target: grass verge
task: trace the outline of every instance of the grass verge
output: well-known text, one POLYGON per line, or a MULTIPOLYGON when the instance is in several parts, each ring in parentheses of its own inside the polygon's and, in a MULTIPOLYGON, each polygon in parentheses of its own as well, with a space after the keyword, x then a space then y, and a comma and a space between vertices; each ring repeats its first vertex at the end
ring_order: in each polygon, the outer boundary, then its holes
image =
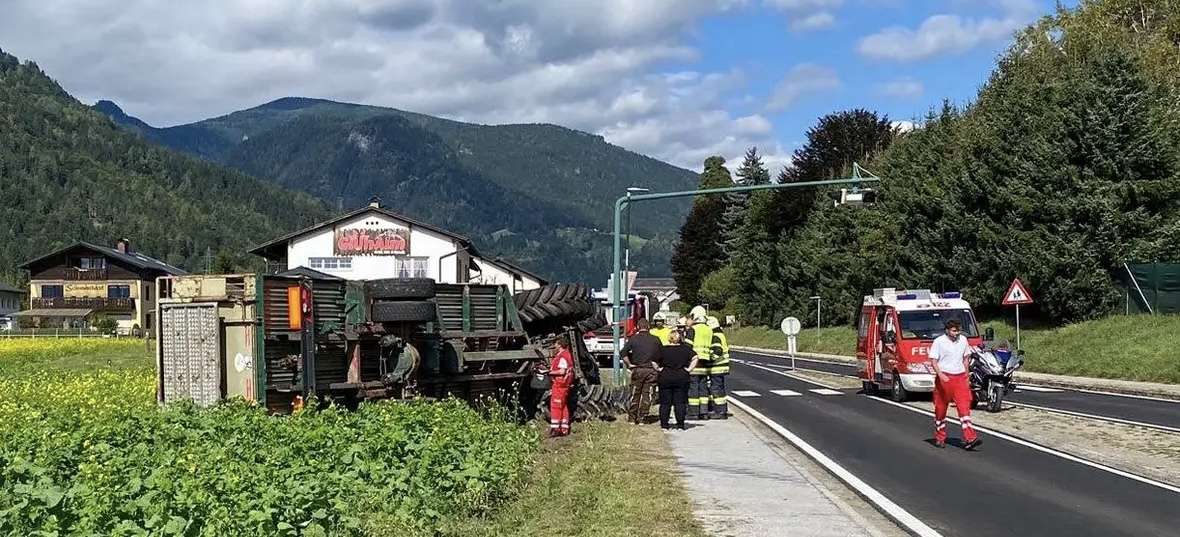
POLYGON ((0 340, 0 377, 10 377, 34 374, 40 375, 46 372, 84 372, 98 370, 126 370, 153 367, 154 341, 141 339, 63 338, 14 338, 0 340))
MULTIPOLYGON (((1180 384, 1180 360, 1175 355, 1180 345, 1180 316, 1162 315, 1158 316, 1116 316, 1055 328, 1021 329, 1021 343, 1026 352, 1026 371, 1085 377, 1119 379, 1180 384)), ((800 351, 852 356, 855 352, 855 330, 851 327, 824 328, 817 338, 812 328, 799 335, 798 346, 800 351)), ((764 327, 745 327, 726 330, 730 344, 775 349, 786 349, 785 337, 778 330, 764 327)), ((1015 326, 999 321, 990 321, 982 324, 995 330, 997 341, 1007 338, 1015 347, 1015 326)))
POLYGON ((467 520, 449 525, 440 533, 457 536, 532 536, 536 535, 582 537, 617 535, 671 536, 705 536, 704 532, 693 518, 691 503, 675 471, 675 461, 661 431, 653 425, 637 427, 619 421, 577 424, 572 437, 555 441, 547 441, 519 497, 488 518, 467 520))

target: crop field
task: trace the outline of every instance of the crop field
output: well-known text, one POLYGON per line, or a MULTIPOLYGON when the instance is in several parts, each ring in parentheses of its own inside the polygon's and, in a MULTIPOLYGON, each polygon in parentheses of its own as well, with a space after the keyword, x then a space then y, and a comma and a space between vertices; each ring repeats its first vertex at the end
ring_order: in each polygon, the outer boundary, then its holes
POLYGON ((205 411, 186 405, 156 406, 150 352, 141 341, 59 340, 0 341, 0 519, 0 535, 40 536, 61 535, 429 535, 442 519, 479 516, 514 498, 526 472, 537 456, 536 430, 511 423, 496 411, 480 413, 459 402, 428 404, 389 402, 365 405, 357 412, 329 409, 276 418, 245 402, 231 402, 205 411))

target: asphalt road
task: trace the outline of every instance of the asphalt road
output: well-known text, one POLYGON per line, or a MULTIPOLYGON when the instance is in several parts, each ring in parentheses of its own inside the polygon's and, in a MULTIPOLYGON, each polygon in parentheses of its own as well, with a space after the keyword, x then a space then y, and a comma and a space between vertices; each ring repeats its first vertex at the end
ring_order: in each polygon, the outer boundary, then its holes
POLYGON ((933 431, 932 418, 845 389, 829 396, 813 392, 817 385, 746 365, 735 364, 729 379, 729 393, 803 439, 944 536, 1082 535, 1176 536, 1180 530, 1180 494, 1066 459, 981 432, 984 444, 980 451, 969 452, 958 448, 959 427, 948 423, 952 446, 938 450, 928 443, 933 431))
MULTIPOLYGON (((1022 389, 1018 382, 1016 391, 1005 399, 1017 403, 1092 415, 1158 425, 1180 430, 1180 401, 1164 401, 1059 389, 1052 391, 1033 391, 1036 387, 1022 389)), ((846 375, 856 375, 856 368, 852 365, 797 359, 796 367, 846 375)), ((781 367, 790 363, 788 358, 736 351, 731 351, 731 357, 751 362, 781 367)))

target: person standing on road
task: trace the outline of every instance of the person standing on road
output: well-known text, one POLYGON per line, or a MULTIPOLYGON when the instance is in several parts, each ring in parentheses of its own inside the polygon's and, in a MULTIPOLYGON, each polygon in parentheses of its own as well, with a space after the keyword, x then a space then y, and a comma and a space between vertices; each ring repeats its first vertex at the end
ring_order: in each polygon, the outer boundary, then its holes
POLYGON ((635 424, 642 424, 650 411, 652 390, 656 387, 657 374, 654 366, 659 360, 663 344, 658 338, 649 333, 650 323, 644 318, 637 321, 637 332, 629 338, 620 353, 625 365, 630 372, 631 394, 629 409, 629 420, 635 424))
POLYGON ((696 355, 696 365, 692 368, 688 398, 688 414, 690 419, 708 419, 708 367, 711 363, 713 335, 712 331, 707 324, 707 312, 703 306, 696 306, 691 311, 687 322, 686 339, 691 345, 696 355))
POLYGON ((729 347, 726 336, 722 330, 718 319, 710 315, 706 321, 712 331, 713 337, 711 348, 712 360, 707 368, 708 382, 708 410, 712 419, 728 419, 727 404, 727 397, 725 381, 730 369, 729 364, 730 356, 729 347))
POLYGON ((684 336, 679 332, 671 332, 670 337, 670 345, 662 349, 657 367, 659 392, 659 414, 661 429, 670 429, 670 415, 674 410, 677 429, 685 429, 688 410, 688 402, 690 382, 689 372, 697 366, 696 351, 685 342, 684 336))
POLYGON ((563 335, 557 337, 555 342, 556 350, 549 365, 548 374, 552 379, 550 398, 550 437, 567 436, 570 432, 570 411, 568 400, 574 379, 573 361, 568 338, 563 335))
POLYGON ((961 335, 961 324, 957 319, 951 319, 945 323, 945 333, 934 340, 929 352, 930 360, 936 376, 933 396, 935 416, 935 446, 943 449, 946 445, 946 416, 949 403, 954 400, 961 424, 964 443, 963 447, 968 450, 975 450, 982 442, 977 436, 972 424, 971 413, 972 397, 968 375, 970 351, 967 338, 961 335))

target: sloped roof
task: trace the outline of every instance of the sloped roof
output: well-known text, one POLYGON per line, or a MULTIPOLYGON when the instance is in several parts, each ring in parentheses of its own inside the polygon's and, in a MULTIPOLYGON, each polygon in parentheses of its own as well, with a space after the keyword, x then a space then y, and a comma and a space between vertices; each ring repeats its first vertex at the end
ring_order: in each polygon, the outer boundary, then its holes
POLYGON ((281 276, 304 277, 313 279, 334 280, 343 280, 343 278, 312 269, 305 266, 298 266, 298 267, 281 272, 277 275, 281 276))
POLYGON ((3 282, 0 282, 0 292, 6 292, 25 293, 26 291, 21 290, 7 284, 3 282))
POLYGON ((411 225, 435 232, 453 239, 467 247, 468 251, 475 255, 475 251, 470 239, 464 236, 405 216, 380 207, 364 206, 331 219, 285 235, 253 248, 248 251, 253 254, 265 257, 265 251, 279 245, 285 244, 291 240, 312 232, 334 225, 340 222, 366 213, 373 212, 386 216, 392 219, 403 221, 411 225))
POLYGON ((32 265, 60 254, 81 247, 87 248, 112 258, 142 269, 156 270, 171 275, 186 275, 186 271, 136 251, 125 253, 120 252, 116 249, 97 245, 82 241, 21 264, 19 268, 27 269, 32 265))

